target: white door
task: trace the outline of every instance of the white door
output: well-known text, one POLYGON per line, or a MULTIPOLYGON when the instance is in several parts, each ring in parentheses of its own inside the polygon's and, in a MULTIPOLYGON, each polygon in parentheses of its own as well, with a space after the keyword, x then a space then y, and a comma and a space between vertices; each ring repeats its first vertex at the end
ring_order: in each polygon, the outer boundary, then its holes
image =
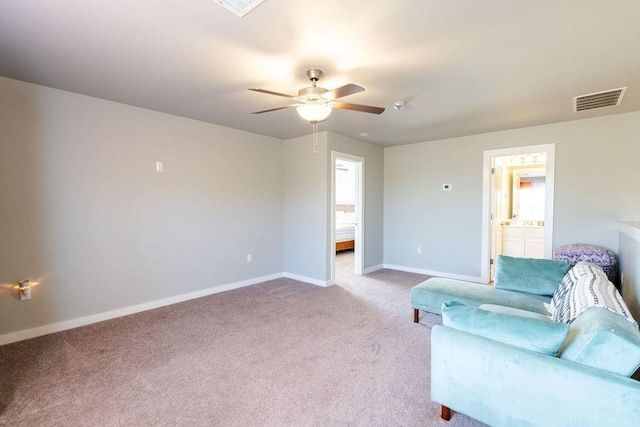
POLYGON ((490 216, 491 250, 490 261, 490 281, 493 282, 495 275, 495 262, 498 254, 502 253, 502 234, 501 221, 505 207, 503 176, 502 166, 497 164, 492 158, 491 184, 490 189, 490 203, 491 205, 490 216))

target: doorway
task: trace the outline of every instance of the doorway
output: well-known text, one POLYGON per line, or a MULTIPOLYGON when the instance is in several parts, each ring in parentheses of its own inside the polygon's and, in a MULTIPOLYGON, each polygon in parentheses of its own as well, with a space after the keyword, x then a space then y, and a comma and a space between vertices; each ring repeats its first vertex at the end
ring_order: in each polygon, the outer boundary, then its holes
POLYGON ((555 167, 555 143, 496 150, 484 151, 483 206, 483 237, 481 278, 487 283, 493 282, 497 256, 501 254, 517 257, 534 258, 552 258, 554 173, 555 167))
POLYGON ((364 227, 363 216, 364 158, 343 153, 332 151, 331 220, 331 242, 330 246, 331 272, 331 283, 335 283, 336 275, 336 259, 340 256, 340 267, 351 271, 357 275, 361 275, 363 268, 364 241, 362 231, 364 227))

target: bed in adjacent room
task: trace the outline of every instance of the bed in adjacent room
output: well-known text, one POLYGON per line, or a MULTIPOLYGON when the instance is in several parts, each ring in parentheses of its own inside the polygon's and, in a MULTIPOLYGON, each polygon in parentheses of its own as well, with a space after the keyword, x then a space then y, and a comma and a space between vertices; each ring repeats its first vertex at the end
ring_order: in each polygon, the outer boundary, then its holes
POLYGON ((355 248, 355 214, 352 212, 336 211, 335 230, 336 251, 341 251, 355 248))

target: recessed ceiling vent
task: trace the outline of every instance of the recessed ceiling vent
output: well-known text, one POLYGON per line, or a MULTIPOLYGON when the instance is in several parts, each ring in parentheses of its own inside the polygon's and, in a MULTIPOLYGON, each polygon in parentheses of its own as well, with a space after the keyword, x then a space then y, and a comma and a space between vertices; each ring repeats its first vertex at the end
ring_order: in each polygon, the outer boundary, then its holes
POLYGON ((248 13, 264 1, 265 0, 213 0, 217 3, 238 16, 242 17, 248 13))
POLYGON ((579 96, 573 98, 574 102, 574 112, 582 111, 604 107, 615 106, 620 105, 627 87, 615 89, 579 96))

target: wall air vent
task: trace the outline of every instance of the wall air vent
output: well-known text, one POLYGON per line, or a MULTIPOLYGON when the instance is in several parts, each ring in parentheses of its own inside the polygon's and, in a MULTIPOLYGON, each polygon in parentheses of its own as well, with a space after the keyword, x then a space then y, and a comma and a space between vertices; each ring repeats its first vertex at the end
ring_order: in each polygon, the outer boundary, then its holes
POLYGON ((620 105, 627 87, 615 89, 574 97, 574 112, 582 111, 604 107, 615 106, 620 105))
POLYGON ((242 17, 248 13, 263 2, 265 0, 212 0, 238 16, 242 17))

